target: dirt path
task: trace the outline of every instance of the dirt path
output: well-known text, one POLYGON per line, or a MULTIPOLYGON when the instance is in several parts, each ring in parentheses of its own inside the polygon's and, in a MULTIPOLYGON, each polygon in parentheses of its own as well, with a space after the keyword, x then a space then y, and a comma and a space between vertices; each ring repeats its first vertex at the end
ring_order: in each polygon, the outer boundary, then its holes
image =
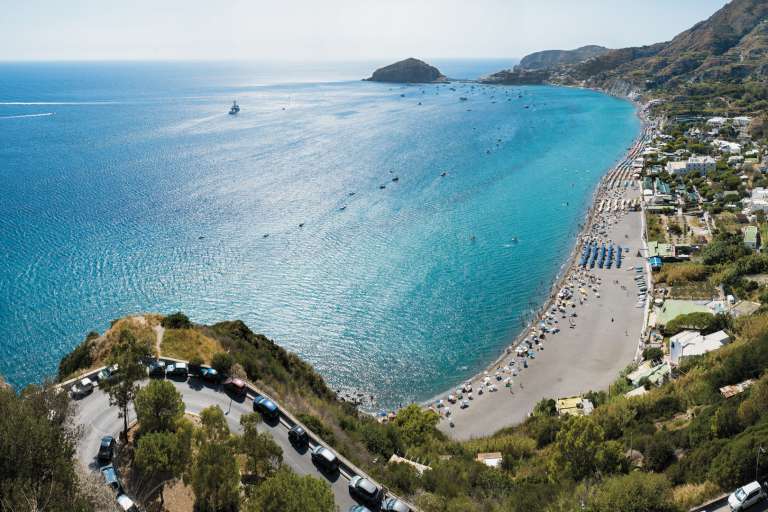
POLYGON ((165 328, 159 324, 153 327, 156 334, 156 347, 155 345, 157 355, 160 356, 161 354, 161 347, 165 331, 165 328))

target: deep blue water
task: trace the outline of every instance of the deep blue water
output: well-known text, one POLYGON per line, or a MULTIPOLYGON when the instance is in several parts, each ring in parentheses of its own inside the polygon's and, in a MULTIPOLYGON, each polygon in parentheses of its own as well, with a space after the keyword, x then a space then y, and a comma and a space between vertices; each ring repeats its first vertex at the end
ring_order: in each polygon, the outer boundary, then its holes
MULTIPOLYGON (((111 319, 135 312, 183 310, 200 323, 237 318, 312 362, 333 386, 355 386, 374 393, 383 405, 428 398, 485 366, 520 329, 520 312, 541 301, 568 253, 598 178, 623 154, 640 128, 631 104, 590 91, 549 87, 405 86, 359 82, 380 62, 336 65, 62 63, 56 64, 0 64, 0 372, 17 386, 54 374, 59 359, 93 329, 104 330, 111 319), (226 115, 233 97, 243 105, 239 116, 226 115)), ((507 66, 504 62, 441 62, 446 75, 469 78, 507 66)))

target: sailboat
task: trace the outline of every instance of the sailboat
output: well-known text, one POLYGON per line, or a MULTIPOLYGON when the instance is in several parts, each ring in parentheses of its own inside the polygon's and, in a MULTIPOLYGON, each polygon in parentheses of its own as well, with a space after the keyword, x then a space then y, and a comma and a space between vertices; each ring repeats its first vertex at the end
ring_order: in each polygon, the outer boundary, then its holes
POLYGON ((233 100, 233 104, 230 109, 229 112, 230 115, 235 115, 240 112, 240 107, 235 100, 234 102, 233 100))

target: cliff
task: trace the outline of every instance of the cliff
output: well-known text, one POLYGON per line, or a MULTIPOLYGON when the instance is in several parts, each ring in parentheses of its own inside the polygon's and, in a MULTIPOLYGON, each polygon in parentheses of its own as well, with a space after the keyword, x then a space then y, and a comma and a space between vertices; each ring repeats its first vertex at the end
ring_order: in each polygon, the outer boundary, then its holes
POLYGON ((571 65, 580 63, 589 59, 603 55, 611 50, 601 46, 593 45, 589 45, 572 50, 549 50, 536 52, 525 56, 521 61, 518 67, 521 70, 536 70, 549 69, 565 65, 571 65))
POLYGON ((375 70, 372 76, 365 80, 371 81, 395 83, 426 83, 437 82, 446 80, 446 77, 435 67, 415 58, 409 58, 375 70))

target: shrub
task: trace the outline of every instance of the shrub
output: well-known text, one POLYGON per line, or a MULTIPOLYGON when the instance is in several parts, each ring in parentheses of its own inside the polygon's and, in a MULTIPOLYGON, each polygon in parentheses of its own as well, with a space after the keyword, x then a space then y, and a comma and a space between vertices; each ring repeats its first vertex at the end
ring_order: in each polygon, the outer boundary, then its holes
POLYGON ((78 370, 89 368, 93 363, 91 352, 94 340, 100 336, 95 332, 90 332, 86 337, 84 341, 79 344, 74 350, 62 358, 59 364, 58 373, 58 377, 60 380, 72 374, 78 370))
POLYGON ((224 376, 228 376, 234 363, 233 357, 228 353, 222 352, 218 352, 212 356, 211 365, 220 375, 224 376))
POLYGON ((652 471, 657 472, 662 472, 666 467, 674 461, 674 450, 671 444, 667 438, 665 431, 652 437, 647 444, 645 450, 644 455, 645 466, 652 471))
POLYGON ((188 317, 181 312, 177 312, 167 316, 162 319, 161 324, 164 328, 173 329, 188 329, 192 327, 192 324, 188 317))
POLYGON ((661 361, 664 355, 662 349, 655 347, 650 347, 643 350, 642 356, 644 360, 657 361, 661 361))
POLYGON ((297 419, 315 433, 328 443, 332 445, 335 445, 336 440, 332 430, 330 430, 318 417, 308 414, 297 414, 297 419))

